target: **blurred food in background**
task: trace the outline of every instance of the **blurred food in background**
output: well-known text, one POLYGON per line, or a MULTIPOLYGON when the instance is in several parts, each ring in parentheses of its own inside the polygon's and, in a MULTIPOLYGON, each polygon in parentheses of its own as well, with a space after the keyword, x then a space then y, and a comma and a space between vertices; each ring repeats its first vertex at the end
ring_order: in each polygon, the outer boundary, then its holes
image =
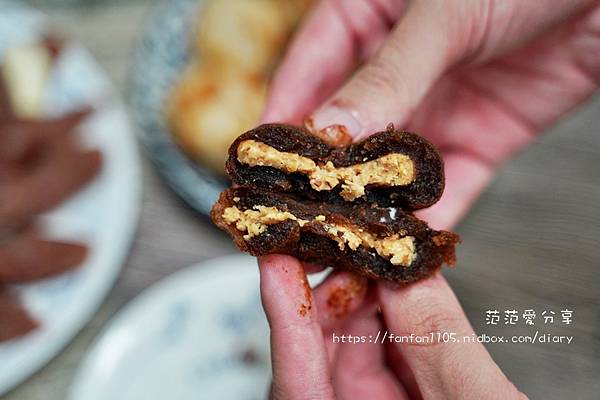
POLYGON ((35 117, 40 115, 42 106, 41 103, 42 98, 41 94, 44 88, 51 60, 51 55, 45 46, 38 44, 28 46, 11 48, 7 51, 2 68, 2 74, 8 88, 8 92, 15 114, 24 117, 35 117))
POLYGON ((100 151, 84 149, 79 142, 76 127, 91 113, 90 109, 79 110, 59 117, 47 118, 43 116, 42 100, 48 76, 59 50, 54 39, 47 42, 9 49, 4 56, 0 69, 0 335, 0 341, 20 336, 34 329, 37 325, 31 318, 7 285, 25 283, 59 274, 77 267, 85 260, 87 252, 85 244, 52 240, 45 237, 43 229, 36 225, 36 216, 59 205, 91 180, 100 170, 102 159, 100 151))
POLYGON ((174 89, 167 105, 167 117, 175 139, 188 155, 217 173, 224 174, 224 166, 229 145, 241 133, 255 126, 264 106, 267 82, 291 35, 313 0, 210 0, 201 9, 192 50, 192 60, 174 89))
POLYGON ((32 319, 24 308, 20 304, 13 294, 4 287, 0 286, 0 342, 24 335, 31 331, 37 327, 37 323, 32 319))

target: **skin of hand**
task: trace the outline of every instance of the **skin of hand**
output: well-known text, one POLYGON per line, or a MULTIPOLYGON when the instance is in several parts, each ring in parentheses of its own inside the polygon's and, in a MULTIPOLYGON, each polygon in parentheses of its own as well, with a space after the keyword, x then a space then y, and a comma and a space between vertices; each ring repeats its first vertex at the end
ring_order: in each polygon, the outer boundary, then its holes
MULTIPOLYGON (((322 0, 315 6, 297 34, 275 76, 263 121, 299 123, 310 114, 316 129, 342 123, 356 140, 384 128, 390 122, 423 135, 438 146, 444 157, 446 170, 446 190, 438 204, 418 214, 437 229, 450 228, 460 219, 503 161, 533 141, 537 134, 594 93, 600 81, 600 6, 597 1, 571 0, 541 0, 533 2, 516 0, 434 0, 405 2, 389 0, 322 0)), ((308 286, 305 274, 316 269, 289 256, 271 255, 259 259, 263 305, 271 327, 273 378, 271 397, 275 399, 455 399, 516 399, 527 398, 510 383, 480 343, 437 343, 425 345, 401 343, 333 343, 332 334, 374 337, 384 329, 397 335, 451 332, 460 337, 475 333, 454 294, 440 273, 402 289, 384 284, 370 284, 347 272, 335 272, 312 291, 308 286)))

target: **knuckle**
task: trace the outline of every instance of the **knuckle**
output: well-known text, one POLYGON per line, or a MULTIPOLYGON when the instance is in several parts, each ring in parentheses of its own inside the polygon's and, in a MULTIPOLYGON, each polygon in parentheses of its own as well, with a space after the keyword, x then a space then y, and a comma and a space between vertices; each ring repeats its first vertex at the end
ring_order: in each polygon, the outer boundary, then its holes
POLYGON ((430 299, 419 296, 413 299, 415 305, 410 309, 408 321, 409 325, 413 330, 413 333, 420 335, 429 335, 432 333, 457 332, 462 331, 463 320, 461 314, 457 314, 455 310, 451 310, 448 306, 440 301, 430 299))
POLYGON ((477 61, 488 57, 489 48, 493 48, 493 43, 499 40, 493 36, 495 32, 505 32, 507 28, 507 23, 502 20, 494 21, 497 12, 495 10, 495 2, 491 0, 484 0, 471 3, 469 18, 465 18, 468 22, 462 26, 459 25, 456 29, 459 33, 454 36, 460 39, 461 45, 459 47, 465 55, 466 61, 477 61), (495 29, 491 29, 492 23, 495 29))
POLYGON ((444 312, 435 311, 431 311, 426 315, 418 317, 415 325, 416 329, 424 334, 437 333, 442 333, 452 331, 458 324, 458 318, 451 316, 444 312))
POLYGON ((402 88, 406 86, 401 77, 396 70, 396 66, 392 62, 380 60, 374 60, 374 61, 364 66, 360 74, 359 79, 368 91, 376 92, 379 95, 396 97, 398 94, 403 92, 402 88))

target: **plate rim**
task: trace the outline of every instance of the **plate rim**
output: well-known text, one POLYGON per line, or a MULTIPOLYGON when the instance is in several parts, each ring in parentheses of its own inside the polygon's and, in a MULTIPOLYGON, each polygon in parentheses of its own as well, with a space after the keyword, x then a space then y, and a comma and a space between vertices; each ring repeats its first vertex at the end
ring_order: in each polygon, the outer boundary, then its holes
MULTIPOLYGON (((234 253, 216 257, 210 258, 188 266, 174 272, 144 289, 117 311, 103 327, 101 331, 96 336, 84 355, 70 384, 66 398, 70 400, 77 400, 86 399, 85 395, 94 389, 89 389, 90 379, 97 375, 98 361, 104 346, 114 340, 114 336, 131 320, 135 319, 139 309, 154 298, 169 290, 173 286, 185 285, 202 276, 210 276, 223 270, 224 263, 230 265, 229 274, 234 269, 248 271, 248 262, 252 260, 256 264, 256 258, 244 253, 234 253)), ((256 265, 255 272, 257 283, 259 278, 258 273, 258 266, 256 265)))
MULTIPOLYGON (((141 214, 144 189, 142 180, 143 172, 141 158, 132 123, 120 94, 104 68, 100 65, 92 54, 76 38, 69 38, 67 43, 77 46, 84 54, 87 60, 103 75, 108 96, 111 100, 110 106, 107 110, 113 110, 119 113, 119 118, 126 128, 124 138, 128 143, 129 148, 127 162, 133 168, 126 173, 130 178, 128 183, 130 188, 125 196, 127 210, 123 212, 124 217, 120 226, 112 233, 120 236, 119 240, 114 241, 111 253, 115 262, 106 264, 111 264, 96 286, 95 296, 89 296, 87 301, 81 303, 80 307, 66 326, 50 341, 41 346, 37 346, 34 352, 24 357, 15 369, 0 382, 0 396, 9 393, 50 362, 64 350, 90 321, 101 306, 114 286, 125 264, 137 231, 141 214)), ((0 6, 10 6, 19 8, 24 12, 38 17, 43 28, 53 20, 38 9, 21 1, 1 0, 0 6)), ((10 341, 1 345, 10 345, 10 341)), ((38 345, 38 341, 31 344, 38 345)), ((27 337, 18 340, 26 340, 27 337)))

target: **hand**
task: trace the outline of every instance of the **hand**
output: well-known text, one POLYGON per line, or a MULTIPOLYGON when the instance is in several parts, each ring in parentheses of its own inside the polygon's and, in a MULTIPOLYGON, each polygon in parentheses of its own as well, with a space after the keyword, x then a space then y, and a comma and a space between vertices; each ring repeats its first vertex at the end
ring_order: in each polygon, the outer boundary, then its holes
MULTIPOLYGON (((389 121, 424 135, 442 150, 446 167, 446 192, 439 203, 420 214, 435 228, 448 228, 457 222, 491 178, 500 163, 532 141, 534 136, 593 93, 600 79, 600 6, 596 2, 579 0, 501 1, 415 1, 405 10, 402 2, 389 0, 320 1, 297 36, 274 79, 264 121, 299 122, 310 113, 316 128, 343 123, 356 139, 384 128, 389 121), (345 84, 357 65, 364 63, 345 84)), ((273 398, 425 398, 524 398, 504 376, 481 344, 450 343, 423 346, 412 344, 333 344, 331 333, 374 336, 380 328, 394 333, 423 335, 430 332, 455 332, 460 338, 473 332, 454 294, 440 274, 398 291, 379 284, 368 291, 363 280, 342 271, 330 276, 313 293, 307 289, 303 265, 291 257, 274 255, 260 259, 262 301, 272 329, 273 374, 273 398), (381 309, 381 320, 377 312, 377 303, 381 309)))
POLYGON ((384 285, 371 286, 366 293, 360 278, 348 273, 334 273, 313 291, 309 290, 303 265, 291 256, 271 255, 259 259, 262 301, 271 329, 271 342, 273 381, 271 392, 271 399, 381 399, 526 399, 503 374, 480 343, 461 342, 463 337, 472 337, 474 332, 452 291, 440 273, 397 291, 384 285), (384 342, 373 343, 379 330, 381 339, 385 330, 396 335, 413 335, 421 337, 446 333, 455 334, 460 340, 456 343, 437 341, 428 344, 384 342), (365 336, 365 343, 334 343, 333 334, 340 335, 365 336))

